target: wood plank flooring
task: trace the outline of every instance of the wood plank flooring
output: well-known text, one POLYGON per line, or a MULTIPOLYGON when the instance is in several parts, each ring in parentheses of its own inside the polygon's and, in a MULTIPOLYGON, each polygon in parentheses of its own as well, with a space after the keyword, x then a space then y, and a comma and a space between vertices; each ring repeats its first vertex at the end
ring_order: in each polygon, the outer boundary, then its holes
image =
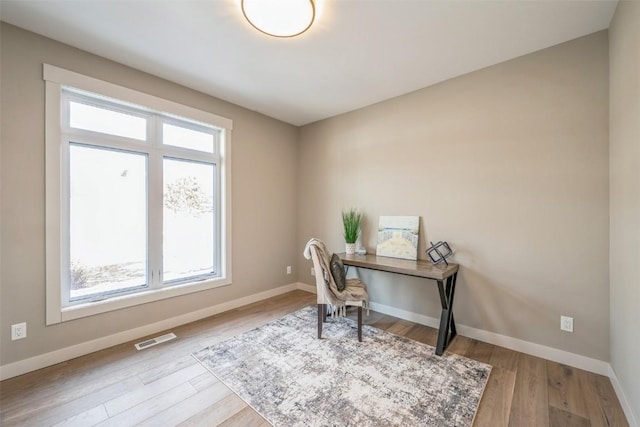
MULTIPOLYGON (((133 342, 120 345, 37 371, 0 382, 0 425, 7 426, 229 426, 269 426, 267 422, 190 356, 192 352, 270 321, 308 305, 315 305, 315 295, 300 290, 172 329, 178 339, 141 351, 134 350, 133 342)), ((475 419, 474 426, 592 426, 629 426, 608 378, 482 342, 459 336, 453 340, 448 351, 490 364, 493 368, 475 419)), ((371 311, 364 323, 435 346, 438 333, 435 329, 371 311)), ((348 315, 355 319, 355 311, 348 315)))

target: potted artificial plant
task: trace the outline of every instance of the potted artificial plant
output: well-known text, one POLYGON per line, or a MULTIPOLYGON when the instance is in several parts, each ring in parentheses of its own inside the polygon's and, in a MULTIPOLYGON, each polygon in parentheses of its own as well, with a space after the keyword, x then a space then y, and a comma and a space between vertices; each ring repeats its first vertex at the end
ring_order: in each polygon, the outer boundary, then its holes
POLYGON ((344 228, 344 235, 346 246, 346 254, 355 254, 356 241, 360 232, 363 221, 363 214, 354 209, 350 209, 342 212, 342 216, 344 228))

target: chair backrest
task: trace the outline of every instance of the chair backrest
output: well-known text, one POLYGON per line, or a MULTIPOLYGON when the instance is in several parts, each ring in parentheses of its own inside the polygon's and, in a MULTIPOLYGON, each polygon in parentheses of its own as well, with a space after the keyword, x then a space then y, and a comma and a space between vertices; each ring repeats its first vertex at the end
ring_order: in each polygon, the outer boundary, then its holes
MULTIPOLYGON (((325 295, 327 285, 324 279, 324 267, 325 263, 321 260, 321 256, 316 247, 312 246, 310 249, 314 267, 316 284, 317 292, 317 304, 324 304, 329 303, 325 295)), ((328 259, 327 262, 328 265, 328 259)))

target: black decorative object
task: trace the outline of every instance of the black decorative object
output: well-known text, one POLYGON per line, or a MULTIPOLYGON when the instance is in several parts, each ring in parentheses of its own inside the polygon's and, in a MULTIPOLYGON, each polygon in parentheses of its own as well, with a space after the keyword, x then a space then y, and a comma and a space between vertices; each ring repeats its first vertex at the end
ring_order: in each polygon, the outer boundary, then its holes
POLYGON ((433 264, 438 264, 443 262, 447 265, 449 264, 445 259, 452 255, 452 250, 446 241, 440 241, 436 243, 430 242, 431 246, 426 250, 426 253, 433 264))

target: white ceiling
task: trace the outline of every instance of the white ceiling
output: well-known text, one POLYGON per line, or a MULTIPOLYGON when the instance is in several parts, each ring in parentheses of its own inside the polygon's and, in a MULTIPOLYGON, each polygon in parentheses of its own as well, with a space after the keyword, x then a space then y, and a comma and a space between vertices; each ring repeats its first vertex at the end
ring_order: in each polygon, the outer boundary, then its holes
POLYGON ((303 125, 422 88, 444 80, 607 28, 617 5, 617 0, 318 0, 319 18, 310 30, 298 38, 278 39, 259 33, 243 19, 238 0, 171 0, 167 1, 113 0, 72 1, 67 0, 1 0, 1 20, 62 42, 296 125, 303 125))

